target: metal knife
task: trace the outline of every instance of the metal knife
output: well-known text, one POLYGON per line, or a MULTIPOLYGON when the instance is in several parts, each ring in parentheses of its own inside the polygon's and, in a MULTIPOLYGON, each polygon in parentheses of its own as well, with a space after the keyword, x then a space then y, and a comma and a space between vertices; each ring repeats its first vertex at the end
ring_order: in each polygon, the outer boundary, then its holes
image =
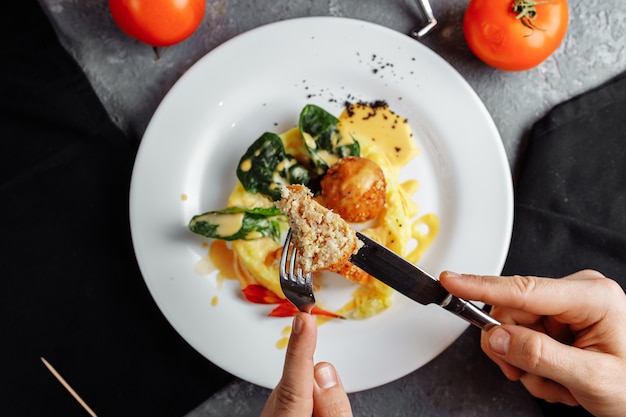
POLYGON ((351 256, 350 261, 361 269, 408 297, 424 305, 434 303, 462 318, 472 324, 484 330, 496 325, 501 325, 498 321, 473 304, 450 294, 436 279, 416 266, 375 241, 357 231, 357 236, 364 244, 357 253, 351 256))

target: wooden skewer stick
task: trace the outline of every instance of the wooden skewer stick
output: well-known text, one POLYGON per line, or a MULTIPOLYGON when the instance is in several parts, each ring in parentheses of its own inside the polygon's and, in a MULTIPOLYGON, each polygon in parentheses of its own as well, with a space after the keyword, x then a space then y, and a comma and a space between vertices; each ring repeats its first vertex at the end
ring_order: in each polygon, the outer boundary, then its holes
POLYGON ((75 399, 92 417, 98 417, 94 412, 76 392, 65 380, 48 361, 44 357, 40 357, 41 360, 48 369, 75 399))

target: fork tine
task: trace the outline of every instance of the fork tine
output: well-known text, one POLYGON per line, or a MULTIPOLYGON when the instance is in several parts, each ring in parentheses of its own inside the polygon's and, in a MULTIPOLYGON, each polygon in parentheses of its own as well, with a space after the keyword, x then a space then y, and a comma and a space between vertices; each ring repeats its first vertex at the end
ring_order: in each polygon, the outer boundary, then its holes
MULTIPOLYGON (((303 282, 299 279, 294 279, 295 277, 294 272, 296 269, 296 258, 297 250, 293 247, 292 246, 289 262, 289 271, 290 279, 295 282, 303 282)), ((299 267, 298 270, 298 278, 302 275, 302 271, 299 267)))
POLYGON ((287 263, 287 257, 291 243, 292 232, 290 228, 287 234, 286 238, 281 254, 281 258, 279 264, 279 270, 280 278, 283 279, 286 277, 287 272, 285 268, 287 263))
POLYGON ((292 232, 290 228, 287 234, 281 254, 279 269, 279 274, 280 284, 284 294, 288 300, 292 302, 299 310, 308 312, 310 313, 315 304, 315 299, 312 287, 312 274, 308 272, 304 273, 302 269, 296 266, 297 249, 292 243, 292 232))

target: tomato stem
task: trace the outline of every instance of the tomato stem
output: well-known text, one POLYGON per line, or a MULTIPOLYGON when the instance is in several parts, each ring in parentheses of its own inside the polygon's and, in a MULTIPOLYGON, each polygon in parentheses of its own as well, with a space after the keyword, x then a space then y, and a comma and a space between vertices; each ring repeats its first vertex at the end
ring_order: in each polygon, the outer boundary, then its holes
POLYGON ((167 50, 168 46, 162 47, 152 46, 153 51, 155 55, 155 59, 156 61, 160 61, 161 59, 161 51, 163 51, 163 52, 167 50))
MULTIPOLYGON (((534 24, 533 20, 535 20, 537 16, 536 5, 543 4, 552 2, 554 0, 545 0, 541 1, 529 0, 514 0, 513 4, 512 11, 517 14, 516 18, 519 19, 522 24, 533 31, 536 29, 539 30, 546 30, 534 24)), ((526 36, 532 35, 531 31, 531 34, 526 36)))

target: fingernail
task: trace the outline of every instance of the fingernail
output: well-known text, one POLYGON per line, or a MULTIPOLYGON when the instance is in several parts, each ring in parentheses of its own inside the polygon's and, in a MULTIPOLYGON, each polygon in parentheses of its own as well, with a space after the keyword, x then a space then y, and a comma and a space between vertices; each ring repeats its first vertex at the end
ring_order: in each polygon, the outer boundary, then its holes
POLYGON ((510 338, 510 334, 504 328, 498 327, 494 329, 489 337, 489 343, 492 350, 496 353, 501 355, 505 355, 509 350, 510 338))
POLYGON ((300 315, 296 315, 294 318, 292 325, 292 333, 294 334, 298 334, 301 332, 303 325, 304 324, 302 319, 298 316, 300 315))
POLYGON ((451 271, 446 271, 446 274, 448 278, 455 279, 460 279, 461 277, 462 276, 458 273, 451 271))
POLYGON ((333 387, 337 385, 338 381, 336 373, 333 367, 330 364, 318 367, 317 366, 315 373, 315 379, 320 388, 324 389, 328 389, 333 387))

